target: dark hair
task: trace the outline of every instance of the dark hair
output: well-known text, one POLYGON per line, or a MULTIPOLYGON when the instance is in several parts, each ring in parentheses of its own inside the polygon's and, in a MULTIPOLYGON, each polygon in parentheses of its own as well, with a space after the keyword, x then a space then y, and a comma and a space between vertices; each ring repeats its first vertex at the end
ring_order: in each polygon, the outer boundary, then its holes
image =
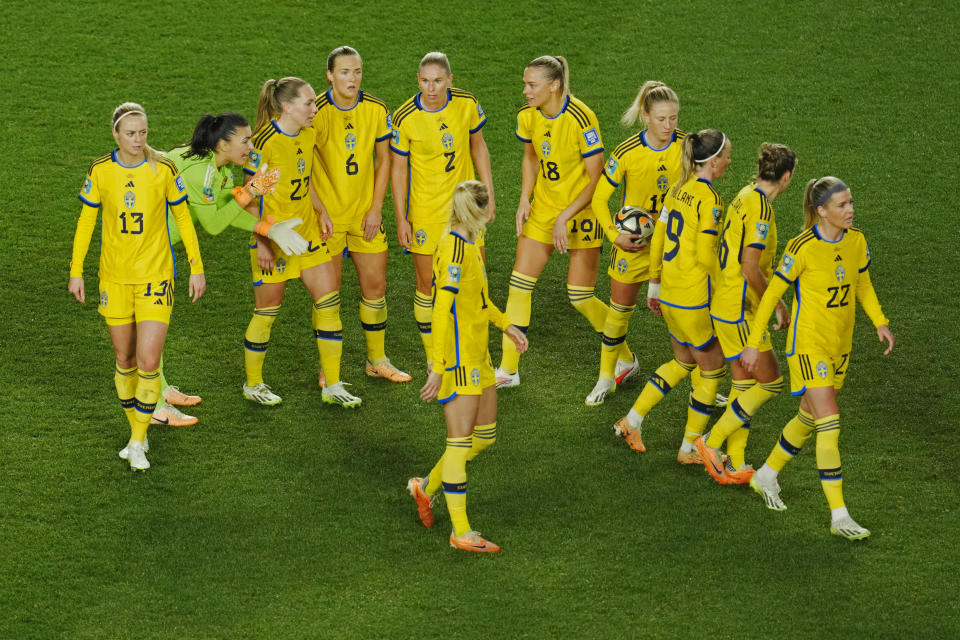
POLYGON ((796 155, 787 145, 765 142, 760 145, 758 156, 758 178, 766 181, 775 182, 781 179, 786 172, 793 172, 796 164, 796 155))
POLYGON ((189 144, 189 150, 183 157, 202 157, 214 152, 219 142, 231 139, 238 128, 250 126, 247 121, 242 115, 228 112, 215 116, 208 114, 203 115, 197 123, 189 144))
POLYGON ((337 58, 344 56, 355 56, 360 58, 359 53, 354 48, 344 45, 339 47, 338 47, 331 51, 327 58, 327 71, 333 72, 337 58))

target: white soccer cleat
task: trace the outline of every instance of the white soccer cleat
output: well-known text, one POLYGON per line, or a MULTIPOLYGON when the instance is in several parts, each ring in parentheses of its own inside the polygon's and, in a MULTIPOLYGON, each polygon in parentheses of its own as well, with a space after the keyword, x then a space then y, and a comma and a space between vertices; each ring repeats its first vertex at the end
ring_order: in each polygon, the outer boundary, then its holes
POLYGON ((348 392, 344 387, 350 384, 339 380, 337 383, 324 387, 322 391, 322 401, 325 403, 339 405, 346 408, 353 408, 361 405, 362 399, 348 392))
POLYGON ((497 389, 514 387, 519 386, 520 383, 519 372, 508 374, 498 367, 495 371, 496 387, 497 389))
POLYGON ((267 406, 273 406, 282 402, 282 398, 271 391, 269 386, 264 383, 253 386, 243 385, 243 394, 245 398, 259 404, 267 406))
POLYGON ((586 406, 598 406, 602 404, 607 396, 616 391, 616 383, 611 379, 605 379, 601 378, 597 382, 595 386, 585 400, 586 406))
POLYGON ((615 381, 617 385, 620 385, 639 374, 640 368, 638 359, 635 353, 632 353, 632 361, 618 361, 615 370, 615 381))
MULTIPOLYGON (((129 442, 128 445, 121 449, 118 454, 121 459, 128 460, 129 456, 129 442)), ((148 439, 149 438, 145 437, 143 443, 143 449, 144 453, 149 452, 149 446, 148 439)))
POLYGON ((145 455, 145 450, 144 443, 137 441, 130 441, 126 447, 120 451, 120 457, 124 459, 128 460, 131 470, 136 471, 143 471, 150 468, 150 464, 145 455))
POLYGON ((185 414, 172 405, 167 404, 163 407, 155 410, 151 418, 150 424, 161 424, 174 427, 190 426, 198 423, 198 418, 185 414))
POLYGON ((870 536, 871 532, 867 529, 859 525, 848 515, 832 522, 830 530, 832 534, 841 536, 850 540, 862 540, 870 536))
POLYGON ((763 497, 766 507, 772 510, 781 511, 788 509, 786 505, 779 497, 780 488, 776 479, 769 483, 761 481, 756 473, 750 477, 749 484, 755 491, 763 497))

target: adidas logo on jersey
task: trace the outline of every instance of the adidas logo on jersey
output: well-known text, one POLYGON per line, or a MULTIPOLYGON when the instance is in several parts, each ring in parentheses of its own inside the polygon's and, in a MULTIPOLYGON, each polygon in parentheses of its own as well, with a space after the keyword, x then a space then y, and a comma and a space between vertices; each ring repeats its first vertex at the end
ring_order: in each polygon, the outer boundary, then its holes
POLYGON ((302 155, 302 149, 298 147, 296 156, 297 155, 302 155))
POLYGON ((551 134, 549 130, 545 132, 544 137, 551 137, 551 134))
POLYGON ((442 122, 440 127, 439 130, 443 130, 448 129, 448 126, 444 123, 442 122))
POLYGON ((658 171, 667 171, 665 164, 661 164, 659 168, 658 167, 658 171))
POLYGON ((133 181, 131 179, 125 186, 125 188, 134 188, 135 186, 133 181))
POLYGON ((163 300, 160 298, 159 298, 153 303, 156 305, 163 305, 163 300))
POLYGON ((354 126, 351 124, 349 123, 345 126, 345 130, 350 129, 354 129, 354 126))
POLYGON ((840 261, 842 261, 842 259, 840 255, 839 254, 835 256, 835 262, 840 261))

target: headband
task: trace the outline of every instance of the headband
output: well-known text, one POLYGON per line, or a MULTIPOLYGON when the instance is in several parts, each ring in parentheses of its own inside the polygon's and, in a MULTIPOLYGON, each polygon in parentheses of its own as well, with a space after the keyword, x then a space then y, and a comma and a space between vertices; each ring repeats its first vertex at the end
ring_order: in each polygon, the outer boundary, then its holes
POLYGON ((132 110, 124 113, 116 119, 117 120, 113 123, 114 129, 116 129, 120 121, 124 117, 135 114, 144 116, 146 119, 146 115, 143 111, 137 110, 132 110))
POLYGON ((706 158, 702 159, 694 159, 695 164, 701 164, 706 162, 720 154, 724 147, 727 141, 725 134, 721 132, 722 136, 722 140, 721 144, 717 150, 712 154, 706 158))
POLYGON ((822 194, 817 200, 814 206, 818 207, 823 206, 830 198, 833 194, 839 191, 848 189, 847 185, 841 181, 839 181, 822 194))

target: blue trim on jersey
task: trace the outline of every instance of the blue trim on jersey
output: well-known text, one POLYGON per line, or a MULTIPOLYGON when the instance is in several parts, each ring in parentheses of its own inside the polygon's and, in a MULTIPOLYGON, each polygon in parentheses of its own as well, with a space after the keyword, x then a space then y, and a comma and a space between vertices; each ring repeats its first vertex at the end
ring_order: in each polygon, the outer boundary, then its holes
POLYGON ((456 307, 456 300, 454 300, 451 309, 453 314, 454 328, 454 337, 456 357, 456 364, 454 368, 460 367, 459 331, 458 322, 458 317, 456 307))
POLYGON ((243 172, 249 175, 255 175, 256 173, 256 171, 252 171, 249 169, 245 167, 243 168, 243 172))
POLYGON ((621 193, 620 206, 621 210, 625 205, 625 198, 627 191, 627 182, 628 178, 626 173, 623 180, 623 188, 621 193))
POLYGON ((136 165, 130 166, 122 164, 118 159, 116 155, 118 149, 114 149, 111 153, 112 160, 120 166, 125 168, 132 169, 136 168, 142 165, 147 162, 146 158, 136 165))
POLYGON ((288 134, 281 129, 278 124, 274 119, 270 121, 276 131, 282 134, 287 137, 295 138, 299 136, 300 131, 294 134, 288 134))
POLYGON ((699 177, 697 179, 698 182, 702 182, 712 186, 713 185, 712 181, 705 178, 699 177))
POLYGON ((660 148, 655 148, 650 145, 647 141, 646 136, 647 129, 644 129, 640 135, 640 139, 643 145, 652 151, 657 152, 661 152, 669 148, 676 139, 676 130, 672 132, 670 139, 664 147, 660 148))
POLYGON ((661 298, 659 302, 673 308, 682 309, 692 310, 704 308, 709 306, 709 302, 696 306, 684 306, 667 302, 661 298))
POLYGON ((702 233, 710 235, 718 235, 718 230, 707 229, 702 231, 702 233))
POLYGON ((254 281, 253 280, 252 284, 254 287, 259 286, 263 284, 263 279, 261 278, 260 280, 254 281))
POLYGON ((601 147, 584 154, 582 154, 582 158, 586 158, 596 154, 597 153, 601 153, 605 150, 603 149, 605 148, 601 147))
POLYGON ((478 132, 485 125, 487 121, 486 117, 484 117, 484 118, 476 128, 472 129, 470 129, 470 133, 472 134, 478 132))
POLYGON ((790 280, 785 276, 778 271, 775 271, 774 274, 789 284, 794 284, 795 280, 790 280))
POLYGON ((459 289, 458 288, 451 285, 446 285, 442 287, 442 290, 446 290, 451 292, 455 294, 459 293, 459 289))
POLYGON ((791 395, 796 396, 802 396, 806 391, 807 389, 805 384, 799 391, 791 391, 791 395))
POLYGON ((760 243, 757 242, 747 245, 748 248, 757 248, 761 250, 765 249, 767 245, 760 243))
POLYGON ((769 201, 769 197, 762 189, 755 185, 754 187, 754 191, 762 195, 769 201))
POLYGON ((717 337, 711 335, 711 338, 700 346, 693 345, 693 344, 688 342, 684 342, 678 339, 678 338, 668 331, 668 334, 679 344, 691 347, 699 351, 703 350, 706 347, 717 337))
POLYGON ((421 91, 414 97, 414 101, 418 108, 428 113, 436 113, 441 111, 447 107, 450 103, 452 99, 452 92, 450 88, 448 88, 447 93, 447 99, 444 105, 438 109, 434 110, 430 110, 425 107, 420 100, 422 93, 421 91))
POLYGON ((742 354, 742 349, 740 353, 739 351, 736 355, 729 357, 725 357, 725 360, 728 361, 739 359, 742 354))
POLYGON ((410 201, 410 197, 412 185, 411 159, 409 158, 409 154, 401 154, 407 156, 407 171, 408 175, 407 186, 407 191, 406 195, 404 216, 405 220, 409 220, 410 201))
POLYGON ((337 105, 333 99, 332 93, 332 89, 328 88, 329 89, 325 92, 328 98, 329 103, 339 110, 342 111, 350 111, 356 108, 359 103, 363 98, 363 94, 362 90, 358 90, 358 97, 357 101, 353 106, 346 109, 341 108, 337 105))
POLYGON ((455 231, 452 230, 448 232, 450 233, 450 234, 459 238, 465 242, 472 245, 476 243, 468 240, 455 231))
POLYGON ((392 137, 392 132, 388 132, 388 133, 381 137, 375 139, 375 142, 379 142, 387 139, 392 137))
POLYGON ((516 137, 523 142, 528 143, 532 143, 532 139, 530 139, 524 138, 517 133, 515 132, 516 137))
POLYGON ((792 339, 790 343, 791 351, 787 352, 785 350, 785 355, 790 356, 794 355, 796 351, 797 327, 801 306, 801 300, 799 286, 799 279, 793 283, 795 291, 795 302, 797 310, 793 320, 793 324, 792 339))
POLYGON ((457 397, 457 393, 455 390, 451 395, 446 398, 441 399, 438 396, 437 400, 438 404, 443 405, 449 402, 457 397))
POLYGON ((602 174, 613 187, 616 188, 620 186, 620 185, 612 180, 606 173, 605 168, 602 172, 602 174))
POLYGON ((391 151, 399 155, 404 156, 409 156, 409 152, 405 152, 397 148, 391 144, 390 147, 391 151))
POLYGON ((85 204, 89 206, 94 207, 96 208, 101 206, 101 203, 94 203, 86 199, 80 194, 77 195, 78 199, 82 201, 85 204))
POLYGON ((181 198, 175 201, 168 201, 167 205, 175 205, 180 203, 186 200, 188 196, 186 195, 188 194, 184 194, 181 198))
POLYGON ((867 261, 867 263, 863 268, 859 269, 859 273, 863 273, 863 272, 867 271, 872 261, 872 259, 867 261))
POLYGON ((818 224, 815 224, 812 229, 816 237, 821 240, 828 243, 833 244, 838 243, 843 240, 846 234, 847 230, 844 229, 838 239, 834 241, 827 240, 821 235, 819 231, 818 224))
POLYGON ((170 212, 170 206, 168 203, 165 207, 165 223, 168 239, 168 244, 174 269, 174 280, 177 276, 177 267, 175 254, 173 249, 172 238, 170 232, 170 221, 171 217, 170 212))
POLYGON ((710 317, 718 322, 729 324, 738 324, 743 321, 743 316, 738 320, 730 321, 732 320, 726 320, 710 314, 710 317))
POLYGON ((564 104, 560 110, 555 116, 551 117, 544 114, 540 107, 537 107, 537 111, 545 118, 549 120, 555 119, 563 114, 569 104, 570 100, 570 96, 568 94, 565 98, 564 104))

